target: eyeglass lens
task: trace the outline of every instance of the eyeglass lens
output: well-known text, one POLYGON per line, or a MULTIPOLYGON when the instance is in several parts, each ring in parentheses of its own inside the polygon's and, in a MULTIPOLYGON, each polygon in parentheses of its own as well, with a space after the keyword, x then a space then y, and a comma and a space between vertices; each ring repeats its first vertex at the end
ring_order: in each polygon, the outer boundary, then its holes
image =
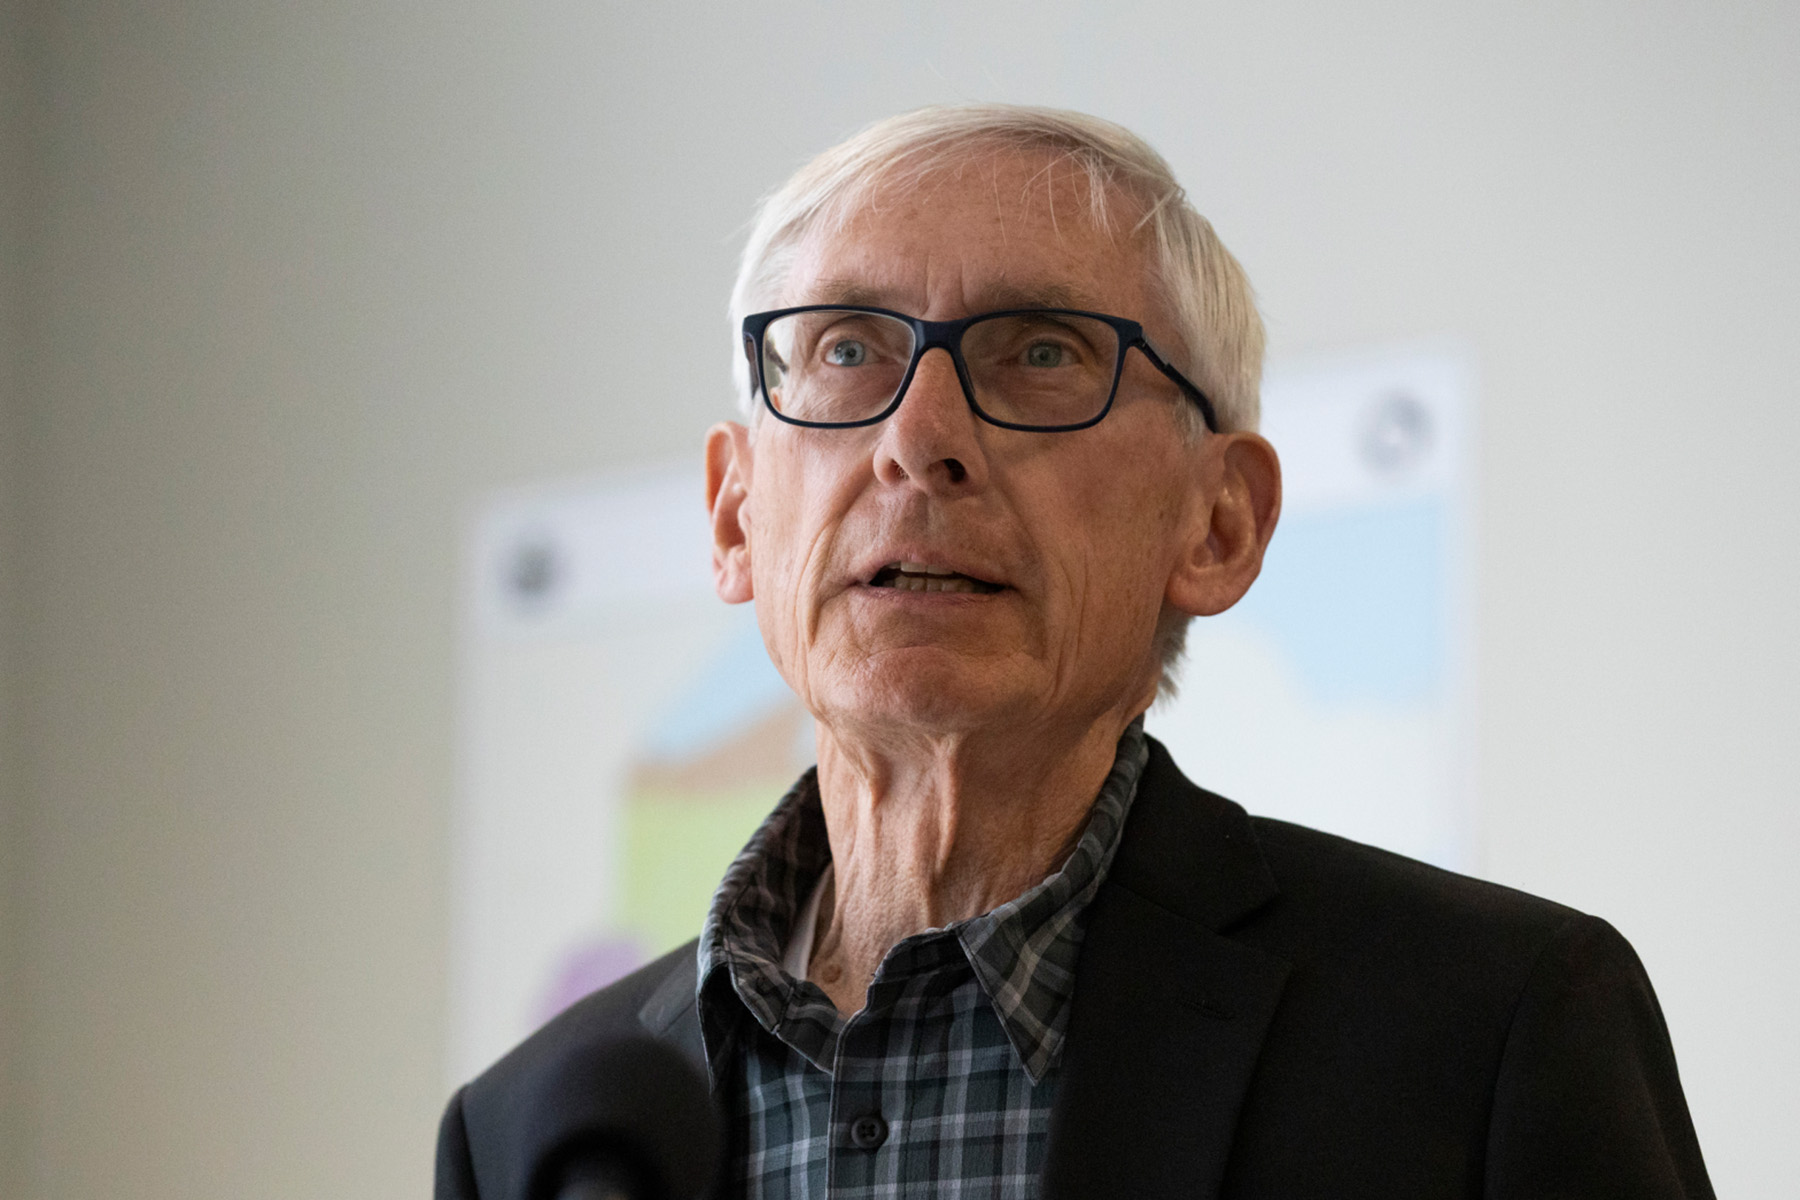
MULTIPOLYGON (((960 347, 978 409, 989 418, 1015 425, 1053 427, 1082 424, 1098 416, 1109 400, 1120 352, 1118 333, 1107 323, 1067 313, 1038 312, 985 318, 966 327, 960 347)), ((802 421, 833 424, 865 421, 888 409, 902 385, 914 352, 914 331, 907 322, 879 314, 842 310, 821 310, 790 314, 773 320, 765 329, 762 373, 770 404, 783 416, 802 421)))

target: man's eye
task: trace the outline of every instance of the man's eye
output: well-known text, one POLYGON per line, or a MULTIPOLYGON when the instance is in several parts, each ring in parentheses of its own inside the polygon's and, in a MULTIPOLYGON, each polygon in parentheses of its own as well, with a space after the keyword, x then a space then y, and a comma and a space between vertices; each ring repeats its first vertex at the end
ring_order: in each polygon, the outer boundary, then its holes
POLYGON ((857 366, 865 364, 868 357, 868 349, 862 341, 846 339, 832 344, 827 350, 825 357, 827 362, 840 366, 857 366))
POLYGON ((1025 351, 1025 362, 1027 366, 1038 368, 1053 368, 1067 365, 1067 352, 1064 346, 1051 342, 1037 342, 1030 345, 1025 351))

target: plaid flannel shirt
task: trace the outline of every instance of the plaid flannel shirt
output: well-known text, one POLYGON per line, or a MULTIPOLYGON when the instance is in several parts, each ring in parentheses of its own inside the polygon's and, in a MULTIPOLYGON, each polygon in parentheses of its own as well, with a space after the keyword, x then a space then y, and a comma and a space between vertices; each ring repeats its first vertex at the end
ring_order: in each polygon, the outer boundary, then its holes
POLYGON ((1086 910, 1110 866, 1147 754, 1141 720, 1128 727, 1076 847, 1062 868, 1019 897, 986 914, 905 938, 880 963, 863 1010, 846 1020, 819 986, 790 976, 781 965, 792 926, 831 857, 814 771, 804 774, 748 843, 717 890, 699 945, 699 1008, 708 1062, 732 1123, 727 1195, 752 1200, 891 1200, 928 1195, 953 1200, 1036 1198, 1086 910))

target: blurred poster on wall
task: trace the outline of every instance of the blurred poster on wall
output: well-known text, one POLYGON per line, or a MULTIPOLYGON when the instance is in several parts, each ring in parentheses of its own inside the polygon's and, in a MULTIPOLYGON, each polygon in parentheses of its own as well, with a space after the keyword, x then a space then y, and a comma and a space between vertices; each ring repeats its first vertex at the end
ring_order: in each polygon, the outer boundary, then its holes
MULTIPOLYGON (((467 553, 449 1076, 471 1076, 569 1002, 697 935, 713 887, 763 816, 812 760, 812 721, 768 662, 749 606, 725 606, 711 592, 709 537, 697 453, 693 462, 494 496, 475 519, 467 553)), ((1153 708, 1147 723, 1192 778, 1261 814, 1297 821, 1459 870, 1473 869, 1470 733, 1470 371, 1458 352, 1408 349, 1272 370, 1265 382, 1263 428, 1284 461, 1284 511, 1260 581, 1234 610, 1192 624, 1179 695, 1153 708)))

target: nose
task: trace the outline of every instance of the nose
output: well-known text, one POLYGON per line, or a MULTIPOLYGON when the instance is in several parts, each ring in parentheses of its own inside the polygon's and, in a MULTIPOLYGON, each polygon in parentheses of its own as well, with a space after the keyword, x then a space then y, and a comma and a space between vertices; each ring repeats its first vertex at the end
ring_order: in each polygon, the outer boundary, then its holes
POLYGON ((949 352, 931 349, 922 356, 896 410, 880 425, 881 435, 875 450, 874 473, 885 483, 909 482, 927 491, 945 495, 978 489, 987 483, 988 466, 982 444, 983 424, 971 409, 949 352))

